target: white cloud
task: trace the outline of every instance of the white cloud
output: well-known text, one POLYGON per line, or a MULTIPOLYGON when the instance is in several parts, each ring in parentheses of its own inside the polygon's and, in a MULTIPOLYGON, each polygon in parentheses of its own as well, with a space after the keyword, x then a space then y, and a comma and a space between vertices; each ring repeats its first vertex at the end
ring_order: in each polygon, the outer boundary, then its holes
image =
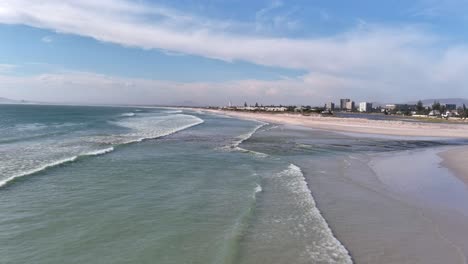
POLYGON ((298 20, 294 18, 294 13, 296 12, 296 8, 283 10, 284 4, 281 0, 274 0, 266 7, 256 12, 255 17, 255 26, 256 32, 261 32, 274 33, 294 30, 298 28, 300 24, 298 20))
POLYGON ((41 38, 41 41, 45 43, 49 43, 53 42, 53 38, 50 36, 45 36, 41 38))
MULTIPOLYGON (((4 0, 0 6, 0 23, 21 24, 90 37, 103 41, 147 49, 158 49, 177 54, 190 54, 227 61, 243 60, 257 64, 307 70, 309 73, 300 79, 268 82, 249 80, 221 83, 153 83, 149 85, 143 80, 130 80, 140 88, 141 93, 151 93, 151 87, 168 87, 164 92, 169 97, 187 88, 198 88, 208 93, 202 95, 209 97, 216 93, 219 98, 235 90, 240 94, 256 96, 267 96, 273 100, 273 95, 301 99, 305 95, 314 96, 315 101, 344 94, 363 98, 369 96, 382 97, 386 95, 395 100, 406 97, 419 98, 445 95, 448 89, 452 97, 466 90, 463 83, 468 83, 468 78, 462 73, 468 71, 468 65, 464 62, 468 56, 468 48, 443 46, 437 36, 416 27, 402 26, 396 28, 362 23, 355 29, 332 36, 302 39, 257 36, 249 32, 240 35, 238 28, 245 28, 242 22, 218 21, 195 16, 167 8, 122 0, 108 0, 96 1, 46 0, 41 2, 20 0, 4 0)), ((268 12, 282 5, 278 0, 269 8, 260 12, 257 18, 263 19, 268 12)), ((97 87, 102 87, 105 79, 89 77, 85 79, 97 87)), ((70 86, 77 81, 77 76, 65 74, 59 78, 70 78, 70 86)), ((76 87, 77 91, 91 88, 76 87)), ((156 94, 164 91, 154 88, 156 94)), ((179 97, 186 95, 180 92, 179 97)))
MULTIPOLYGON (((356 100, 376 101, 387 102, 400 100, 399 94, 405 94, 407 99, 415 100, 430 95, 447 96, 446 90, 439 90, 447 83, 444 74, 430 80, 416 79, 412 83, 425 87, 425 92, 415 89, 410 89, 406 86, 400 86, 392 82, 383 82, 377 78, 366 79, 349 77, 343 77, 327 74, 308 74, 301 77, 269 81, 251 79, 221 82, 192 82, 188 83, 172 81, 152 80, 137 78, 126 78, 85 72, 63 71, 54 73, 43 74, 32 76, 16 76, 0 74, 0 93, 3 97, 18 98, 39 101, 62 102, 144 104, 170 104, 185 101, 193 101, 198 103, 219 105, 226 104, 229 100, 239 104, 246 100, 267 104, 275 103, 290 104, 314 104, 319 105, 331 99, 336 100, 336 95, 349 96, 356 100), (369 87, 377 87, 380 89, 369 89, 369 87)), ((463 97, 467 91, 463 89, 455 89, 450 92, 451 97, 463 97)), ((451 80, 462 81, 458 77, 463 76, 461 71, 454 79, 451 75, 451 80)))

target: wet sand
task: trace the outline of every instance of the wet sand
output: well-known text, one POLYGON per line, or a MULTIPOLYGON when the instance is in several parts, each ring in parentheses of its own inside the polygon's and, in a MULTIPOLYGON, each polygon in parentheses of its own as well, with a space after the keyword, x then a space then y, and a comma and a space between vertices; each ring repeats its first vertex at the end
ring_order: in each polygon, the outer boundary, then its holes
POLYGON ((444 166, 448 168, 461 180, 465 183, 468 188, 468 147, 460 147, 445 151, 439 154, 444 160, 440 163, 444 166))

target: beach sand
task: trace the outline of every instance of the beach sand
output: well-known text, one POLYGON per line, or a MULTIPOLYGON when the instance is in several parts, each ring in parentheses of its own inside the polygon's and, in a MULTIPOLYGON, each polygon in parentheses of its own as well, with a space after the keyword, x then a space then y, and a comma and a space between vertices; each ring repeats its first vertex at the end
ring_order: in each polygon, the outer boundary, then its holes
POLYGON ((214 110, 204 110, 216 114, 220 114, 247 119, 253 119, 271 123, 295 125, 303 126, 311 128, 328 130, 346 132, 400 136, 434 137, 453 138, 468 138, 468 125, 463 124, 443 123, 435 123, 409 122, 393 120, 372 120, 360 118, 350 118, 324 117, 316 115, 306 116, 295 114, 282 114, 254 113, 214 110))
POLYGON ((441 163, 441 165, 448 168, 462 181, 468 186, 468 147, 464 146, 465 147, 461 147, 455 148, 439 153, 439 155, 443 160, 441 163))

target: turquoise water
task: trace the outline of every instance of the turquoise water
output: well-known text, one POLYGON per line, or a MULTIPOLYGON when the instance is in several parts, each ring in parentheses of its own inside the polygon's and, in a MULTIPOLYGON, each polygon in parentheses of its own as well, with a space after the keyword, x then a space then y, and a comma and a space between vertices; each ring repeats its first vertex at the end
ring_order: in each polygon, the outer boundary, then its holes
POLYGON ((257 148, 253 151, 243 145, 255 132, 267 134, 272 126, 252 121, 246 121, 185 110, 140 108, 58 106, 0 106, 0 213, 0 263, 305 263, 351 263, 351 259, 346 249, 335 237, 317 208, 300 168, 289 160, 257 148))

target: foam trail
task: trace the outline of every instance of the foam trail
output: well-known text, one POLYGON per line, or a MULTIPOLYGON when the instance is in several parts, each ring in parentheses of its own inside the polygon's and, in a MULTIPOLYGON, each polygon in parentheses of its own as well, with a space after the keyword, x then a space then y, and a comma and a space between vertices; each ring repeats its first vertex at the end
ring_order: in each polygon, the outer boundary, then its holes
POLYGON ((105 149, 104 149, 90 152, 86 153, 83 155, 81 156, 96 156, 106 154, 111 152, 115 150, 114 147, 110 147, 105 149))
POLYGON ((268 157, 268 155, 264 153, 249 150, 239 147, 242 143, 251 138, 258 130, 267 125, 269 124, 267 123, 261 122, 261 124, 257 126, 251 131, 238 137, 239 138, 238 140, 233 142, 231 145, 223 147, 222 149, 227 150, 233 150, 248 153, 250 153, 263 158, 268 157))
POLYGON ((40 167, 36 169, 30 170, 7 178, 0 181, 0 187, 1 187, 18 178, 34 174, 47 169, 50 168, 61 165, 66 163, 75 161, 78 157, 79 156, 75 156, 73 157, 64 159, 56 161, 46 165, 40 167))
POLYGON ((135 113, 131 112, 129 113, 124 113, 120 115, 123 117, 132 117, 136 115, 135 113))
POLYGON ((195 122, 179 127, 160 133, 156 134, 151 134, 135 139, 127 141, 126 140, 123 144, 137 143, 146 140, 151 139, 155 139, 167 136, 178 132, 189 128, 195 126, 199 125, 205 122, 204 121, 204 120, 194 116, 190 116, 195 119, 195 122))
MULTIPOLYGON (((37 168, 25 171, 11 176, 4 179, 0 180, 0 187, 2 187, 16 179, 43 171, 53 167, 60 166, 60 165, 76 161, 79 157, 93 156, 97 156, 106 154, 114 151, 114 147, 108 147, 110 148, 95 150, 96 151, 87 152, 59 160, 44 165, 37 168)), ((135 139, 128 140, 123 142, 115 142, 114 146, 133 143, 140 142, 149 139, 154 139, 170 135, 185 129, 204 123, 204 120, 194 116, 178 115, 185 117, 191 117, 194 121, 188 124, 178 127, 173 128, 165 131, 159 131, 159 133, 154 132, 146 134, 142 132, 142 136, 135 139)), ((162 120, 165 121, 170 121, 168 120, 162 120)))
MULTIPOLYGON (((352 260, 348 251, 334 235, 331 229, 318 208, 310 190, 300 167, 299 167, 294 164, 290 164, 287 170, 283 171, 279 176, 281 177, 288 176, 288 187, 294 194, 296 197, 301 199, 301 203, 298 205, 305 211, 309 211, 310 215, 304 215, 303 223, 307 223, 313 219, 317 220, 321 230, 322 236, 327 239, 323 243, 319 252, 311 247, 306 248, 313 260, 321 263, 327 261, 332 264, 331 256, 335 255, 340 260, 332 263, 352 263, 352 260)), ((309 232, 306 228, 303 232, 309 232)))
POLYGON ((334 235, 318 208, 313 197, 301 168, 293 164, 288 164, 286 168, 273 174, 264 174, 261 180, 266 190, 256 197, 261 206, 256 208, 256 216, 250 225, 251 229, 246 234, 244 251, 239 255, 243 263, 263 263, 286 263, 291 262, 300 264, 313 263, 346 264, 353 264, 352 259, 348 251, 334 235), (289 251, 283 251, 286 247, 289 251), (258 244, 263 246, 257 248, 258 244))
POLYGON ((163 113, 170 114, 174 114, 181 113, 184 111, 180 110, 168 110, 170 111, 166 111, 163 113))
POLYGON ((245 141, 252 137, 258 130, 266 125, 268 125, 268 123, 260 122, 262 123, 253 129, 253 130, 246 134, 242 135, 241 135, 239 140, 234 142, 233 143, 231 146, 233 148, 239 147, 240 144, 245 141))

